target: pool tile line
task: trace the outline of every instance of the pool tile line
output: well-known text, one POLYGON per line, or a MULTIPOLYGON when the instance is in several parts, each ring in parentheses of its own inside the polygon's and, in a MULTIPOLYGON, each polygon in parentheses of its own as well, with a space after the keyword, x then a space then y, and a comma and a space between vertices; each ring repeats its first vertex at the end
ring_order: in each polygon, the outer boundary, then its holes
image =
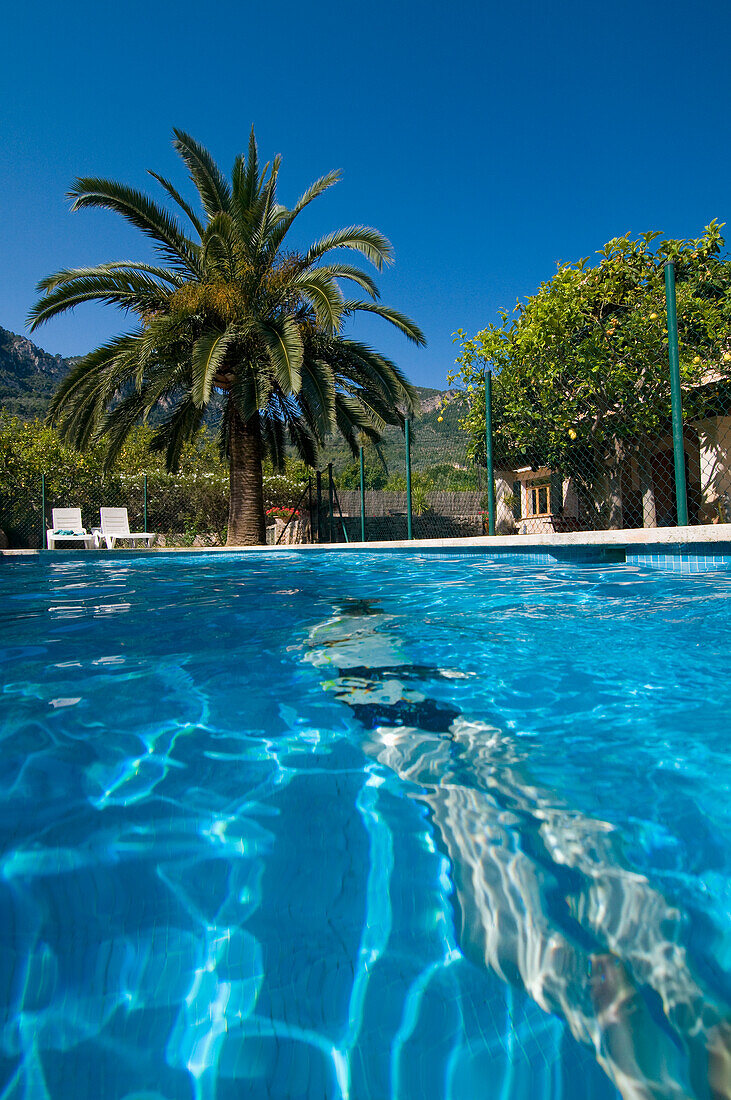
MULTIPOLYGON (((273 554, 301 561, 307 555, 335 557, 355 553, 365 556, 405 556, 437 561, 462 560, 484 560, 512 565, 547 566, 564 564, 579 565, 626 565, 685 575, 731 571, 731 541, 723 539, 672 541, 666 540, 641 542, 635 538, 565 543, 550 543, 545 540, 535 540, 517 545, 507 538, 495 540, 416 540, 409 542, 289 546, 285 548, 259 547, 118 551, 87 551, 81 556, 78 551, 0 551, 0 557, 39 560, 55 566, 70 562, 99 561, 114 564, 159 560, 190 560, 190 555, 206 560, 214 553, 219 557, 243 560, 254 553, 268 559, 273 554)), ((611 532, 612 536, 631 535, 636 532, 611 532)))

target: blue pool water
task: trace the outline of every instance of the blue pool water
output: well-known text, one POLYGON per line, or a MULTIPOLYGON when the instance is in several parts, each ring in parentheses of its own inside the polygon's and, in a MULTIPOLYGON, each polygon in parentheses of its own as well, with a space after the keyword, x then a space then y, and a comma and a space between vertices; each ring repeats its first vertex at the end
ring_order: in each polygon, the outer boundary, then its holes
POLYGON ((0 770, 0 1100, 229 1100, 349 1098, 353 1100, 585 1100, 731 1097, 730 715, 731 573, 684 576, 625 566, 526 563, 522 560, 292 552, 280 555, 68 555, 1 562, 2 671, 0 770))

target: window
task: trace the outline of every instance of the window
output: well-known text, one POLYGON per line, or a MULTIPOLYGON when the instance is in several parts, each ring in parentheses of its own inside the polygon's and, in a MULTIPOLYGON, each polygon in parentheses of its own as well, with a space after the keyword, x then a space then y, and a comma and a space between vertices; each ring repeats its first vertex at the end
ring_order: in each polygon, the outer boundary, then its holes
POLYGON ((550 482, 541 482, 527 486, 528 508, 528 514, 532 516, 546 516, 550 514, 550 482))

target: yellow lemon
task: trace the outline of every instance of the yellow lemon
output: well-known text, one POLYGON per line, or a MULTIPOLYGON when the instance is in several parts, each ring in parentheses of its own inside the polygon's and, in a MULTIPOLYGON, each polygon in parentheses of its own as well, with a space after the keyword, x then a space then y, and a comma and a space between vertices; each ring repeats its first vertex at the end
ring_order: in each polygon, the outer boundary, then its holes
POLYGON ((443 422, 443 415, 442 417, 441 415, 437 418, 439 423, 443 422))
POLYGON ((577 437, 577 433, 572 427, 568 432, 569 437, 574 441, 577 437))
POLYGON ((649 316, 651 320, 656 320, 658 315, 654 312, 649 315, 649 316))
POLYGON ((694 365, 695 364, 699 364, 701 361, 701 360, 700 356, 695 356, 693 360, 694 365))
POLYGON ((727 351, 728 352, 724 352, 723 357, 724 361, 731 361, 731 353, 727 351))

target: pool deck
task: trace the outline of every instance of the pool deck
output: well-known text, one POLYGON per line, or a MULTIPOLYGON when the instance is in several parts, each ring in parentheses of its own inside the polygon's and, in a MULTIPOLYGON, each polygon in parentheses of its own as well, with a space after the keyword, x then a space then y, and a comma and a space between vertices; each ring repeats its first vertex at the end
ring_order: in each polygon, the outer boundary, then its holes
MULTIPOLYGON (((667 553, 671 546, 675 554, 692 546, 694 554, 705 553, 731 555, 731 523, 711 525, 557 534, 490 536, 340 543, 334 544, 283 544, 278 546, 222 547, 175 547, 154 549, 150 552, 161 554, 210 553, 260 553, 265 549, 272 552, 373 551, 384 550, 419 551, 481 549, 485 551, 513 551, 534 552, 539 548, 543 551, 607 547, 639 551, 640 546, 644 554, 667 553)), ((37 556, 52 552, 37 550, 0 550, 0 556, 37 556)), ((130 553, 131 547, 120 547, 118 552, 130 553)), ((83 553, 111 553, 107 549, 83 553)), ((66 553, 79 553, 74 548, 66 553)))

